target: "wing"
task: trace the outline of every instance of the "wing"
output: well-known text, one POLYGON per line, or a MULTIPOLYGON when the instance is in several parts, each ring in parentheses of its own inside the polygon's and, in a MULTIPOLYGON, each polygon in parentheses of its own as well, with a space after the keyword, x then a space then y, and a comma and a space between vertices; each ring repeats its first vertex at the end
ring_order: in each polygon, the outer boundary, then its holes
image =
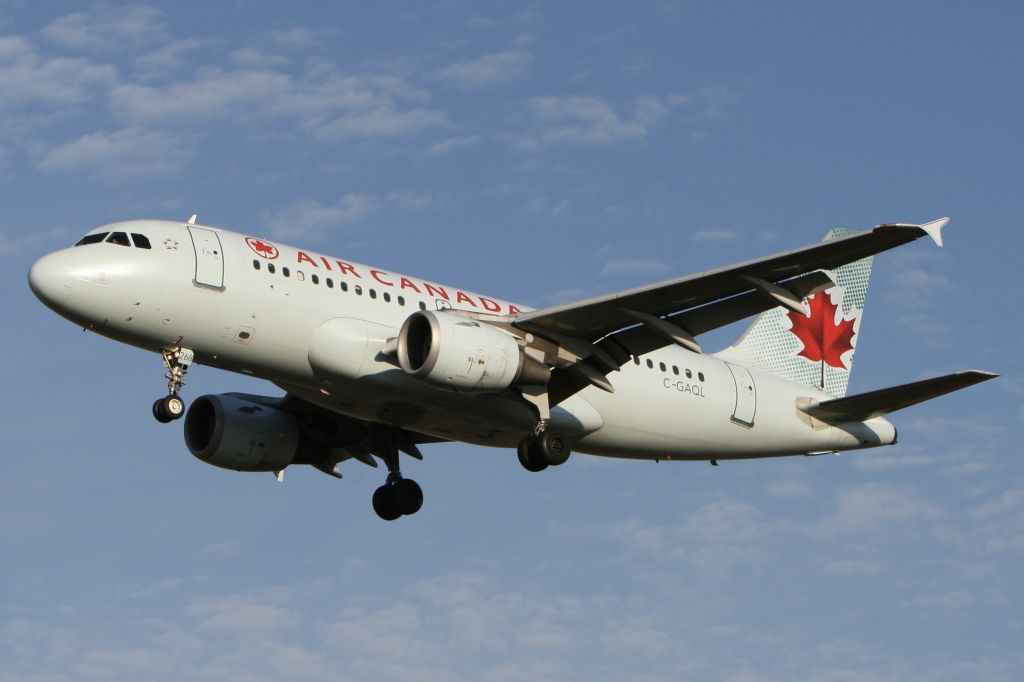
POLYGON ((337 466, 342 461, 354 459, 373 467, 378 466, 374 456, 383 458, 390 452, 402 452, 417 459, 423 459, 417 445, 441 442, 446 440, 382 423, 368 422, 339 414, 289 393, 279 398, 240 393, 228 393, 234 397, 285 412, 297 418, 302 436, 300 452, 293 464, 308 464, 329 475, 341 478, 341 473, 337 466))
POLYGON ((924 224, 884 224, 867 231, 754 260, 578 302, 522 313, 505 319, 514 326, 557 344, 562 362, 555 364, 548 393, 552 405, 591 383, 610 391, 605 375, 628 361, 632 355, 641 355, 673 343, 701 353, 695 336, 780 305, 803 312, 802 301, 805 296, 833 285, 821 270, 831 270, 929 235, 941 247, 941 230, 950 219, 945 218, 924 224))

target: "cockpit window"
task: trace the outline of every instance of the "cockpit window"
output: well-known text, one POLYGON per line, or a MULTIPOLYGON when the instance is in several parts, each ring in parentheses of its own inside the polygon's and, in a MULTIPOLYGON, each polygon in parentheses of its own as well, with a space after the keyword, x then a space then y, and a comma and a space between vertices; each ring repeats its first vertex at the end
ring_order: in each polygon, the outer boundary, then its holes
POLYGON ((148 238, 144 235, 137 233, 131 233, 132 240, 137 248, 147 249, 151 249, 151 244, 148 238))
POLYGON ((132 246, 126 233, 122 232, 112 232, 106 241, 110 243, 128 247, 132 246))
POLYGON ((76 243, 75 246, 80 246, 98 243, 103 241, 109 233, 105 232, 103 233, 91 234, 85 236, 76 243))

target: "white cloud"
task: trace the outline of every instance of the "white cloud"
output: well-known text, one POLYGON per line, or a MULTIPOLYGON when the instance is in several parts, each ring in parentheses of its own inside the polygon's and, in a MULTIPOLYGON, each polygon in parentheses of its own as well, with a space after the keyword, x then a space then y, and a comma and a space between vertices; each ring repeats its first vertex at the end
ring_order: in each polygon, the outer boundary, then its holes
POLYGON ((399 111, 387 104, 372 110, 345 113, 341 116, 318 127, 317 132, 331 138, 342 139, 357 137, 392 137, 414 133, 426 128, 436 126, 444 122, 444 117, 439 111, 421 108, 416 108, 399 111))
POLYGON ((698 230, 691 236, 691 240, 695 243, 710 242, 729 242, 738 240, 741 237, 737 231, 729 229, 720 229, 702 229, 698 230))
POLYGON ((147 45, 147 49, 135 58, 135 66, 146 76, 166 76, 169 72, 178 68, 185 62, 186 58, 210 47, 213 41, 191 38, 186 38, 172 41, 164 45, 147 45))
POLYGON ((65 172, 94 171, 107 178, 124 178, 159 175, 177 170, 191 153, 175 137, 163 132, 151 131, 147 132, 129 128, 112 133, 97 132, 84 135, 71 142, 51 148, 41 155, 38 164, 44 170, 65 172))
POLYGON ((69 245, 76 236, 70 233, 64 228, 55 228, 50 230, 39 230, 35 231, 17 230, 13 235, 5 231, 0 230, 0 256, 15 255, 46 249, 61 248, 69 245))
POLYGON ((143 5, 125 6, 99 5, 91 9, 63 16, 51 22, 42 29, 42 34, 47 38, 66 47, 79 48, 101 48, 113 51, 122 48, 124 42, 138 43, 151 38, 161 30, 160 20, 161 12, 155 8, 143 5))
POLYGON ((539 148, 555 143, 569 143, 598 144, 640 138, 648 132, 645 124, 639 121, 624 120, 616 110, 606 101, 595 97, 567 96, 536 97, 530 101, 529 108, 540 129, 537 133, 529 133, 519 138, 519 144, 526 148, 539 148))
POLYGON ((823 520, 822 525, 827 532, 868 532, 883 526, 890 527, 894 524, 904 524, 931 520, 940 517, 939 510, 914 490, 874 483, 868 483, 847 489, 841 492, 837 500, 835 516, 823 520))
POLYGON ((947 611, 962 611, 971 607, 976 601, 975 596, 965 591, 950 591, 934 594, 926 595, 902 601, 899 605, 905 607, 933 609, 939 609, 947 611))
POLYGON ((299 27, 289 29, 275 32, 272 37, 273 42, 277 45, 283 48, 293 49, 314 48, 319 46, 320 36, 317 31, 299 27))
POLYGON ((790 478, 786 478, 766 483, 765 488, 766 492, 773 496, 785 499, 798 499, 810 497, 813 493, 812 489, 807 482, 790 478))
POLYGON ((836 559, 827 562, 823 568, 828 573, 843 575, 873 575, 882 571, 884 567, 882 563, 877 561, 850 559, 836 559))
POLYGON ((84 58, 45 58, 40 56, 32 43, 22 36, 0 38, 0 110, 32 104, 59 106, 78 105, 101 96, 117 79, 117 69, 110 65, 96 64, 84 58))
POLYGON ((196 620, 198 628, 220 634, 249 636, 253 633, 281 633, 294 627, 298 621, 297 616, 286 607, 277 603, 273 594, 257 597, 250 595, 230 595, 218 597, 211 596, 191 604, 185 610, 185 615, 196 620))
POLYGON ((603 144, 640 139, 665 120, 674 117, 691 126, 721 117, 727 103, 733 100, 727 89, 701 89, 692 95, 647 95, 636 97, 629 106, 620 111, 606 100, 591 96, 558 96, 536 97, 529 101, 528 110, 534 121, 534 130, 519 134, 506 136, 523 149, 536 150, 554 144, 603 144))
POLYGON ((452 137, 437 141, 433 143, 427 148, 426 153, 430 155, 441 155, 468 148, 475 146, 479 143, 480 137, 476 135, 470 136, 452 137))
POLYGON ((916 292, 927 291, 941 291, 950 288, 950 282, 946 277, 919 269, 901 271, 894 278, 895 283, 902 289, 912 289, 916 292))
POLYGON ((244 47, 233 51, 230 55, 231 61, 242 68, 258 69, 276 67, 287 64, 289 60, 285 57, 261 51, 251 47, 244 47))
POLYGON ((665 272, 669 270, 669 266, 662 262, 654 259, 639 259, 622 258, 607 260, 599 273, 604 276, 615 276, 639 274, 648 274, 652 275, 665 272))
POLYGON ((473 60, 453 63, 441 69, 436 73, 436 77, 440 80, 460 88, 475 88, 510 81, 524 74, 531 60, 530 54, 522 51, 505 51, 487 54, 473 60))
POLYGON ((756 564, 756 560, 770 551, 782 526, 771 523, 757 507, 743 500, 723 496, 694 508, 688 509, 670 524, 661 524, 632 519, 601 526, 595 532, 624 544, 627 556, 642 554, 652 563, 681 562, 689 564, 701 574, 710 577, 730 576, 741 565, 756 564))
POLYGON ((351 193, 345 195, 333 204, 324 205, 312 200, 302 200, 268 217, 267 222, 268 233, 282 239, 311 236, 339 226, 359 220, 375 211, 377 207, 377 201, 367 195, 351 193))
POLYGON ((116 86, 111 93, 111 106, 116 116, 134 123, 180 124, 216 120, 233 122, 241 118, 253 121, 286 117, 298 119, 301 125, 316 134, 331 138, 370 137, 390 137, 413 133, 444 122, 444 115, 440 111, 418 106, 409 107, 406 103, 424 101, 428 95, 396 76, 376 75, 345 76, 313 66, 300 78, 269 68, 203 69, 192 80, 181 80, 162 86, 127 84, 116 86))

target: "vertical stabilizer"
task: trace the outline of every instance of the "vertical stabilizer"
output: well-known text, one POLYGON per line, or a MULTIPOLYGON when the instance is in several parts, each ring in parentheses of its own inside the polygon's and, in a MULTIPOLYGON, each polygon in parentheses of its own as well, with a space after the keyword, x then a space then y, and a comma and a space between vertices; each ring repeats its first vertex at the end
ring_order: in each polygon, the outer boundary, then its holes
MULTIPOLYGON (((752 366, 796 383, 820 388, 834 396, 841 397, 846 395, 854 354, 859 337, 863 312, 873 259, 869 257, 827 272, 836 286, 808 297, 804 302, 807 315, 780 306, 767 311, 758 317, 736 343, 716 355, 728 361, 752 366)), ((825 241, 853 234, 854 230, 837 226, 826 235, 825 241)))

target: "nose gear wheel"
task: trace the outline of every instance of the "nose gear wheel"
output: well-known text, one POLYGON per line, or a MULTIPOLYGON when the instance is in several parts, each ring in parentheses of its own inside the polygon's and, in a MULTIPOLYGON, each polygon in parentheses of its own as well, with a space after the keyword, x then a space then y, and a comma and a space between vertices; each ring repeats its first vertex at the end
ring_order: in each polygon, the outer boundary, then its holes
POLYGON ((168 395, 154 402, 152 410, 155 418, 163 424, 181 418, 185 412, 185 403, 179 395, 180 390, 185 384, 184 377, 192 363, 194 359, 194 352, 188 348, 175 347, 161 350, 164 365, 168 370, 165 377, 168 381, 168 395))

